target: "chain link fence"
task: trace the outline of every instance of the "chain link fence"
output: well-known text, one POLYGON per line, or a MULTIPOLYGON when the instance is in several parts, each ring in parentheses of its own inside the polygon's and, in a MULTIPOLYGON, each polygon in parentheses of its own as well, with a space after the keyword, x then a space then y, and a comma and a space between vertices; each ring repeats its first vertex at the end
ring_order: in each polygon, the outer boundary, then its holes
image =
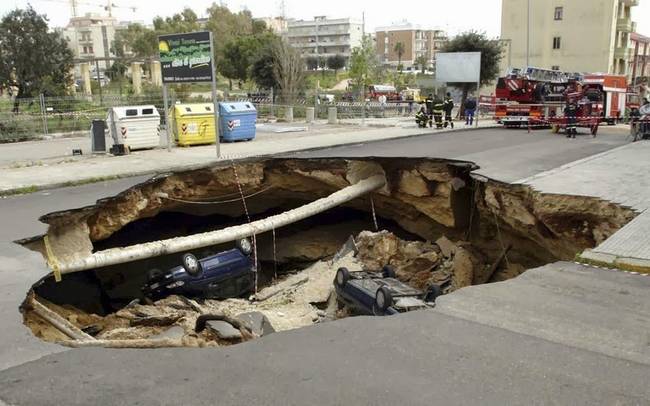
MULTIPOLYGON (((109 108, 119 106, 154 105, 164 117, 164 109, 162 95, 149 94, 140 96, 104 94, 89 96, 48 97, 42 95, 34 98, 22 98, 15 101, 7 99, 0 99, 0 143, 39 139, 50 137, 59 137, 88 135, 92 120, 99 119, 106 119, 109 108)), ((301 94, 290 98, 290 104, 280 102, 267 95, 250 94, 226 96, 228 101, 244 101, 253 103, 258 111, 258 118, 262 121, 274 120, 283 121, 287 118, 287 111, 291 106, 293 119, 297 121, 304 121, 307 116, 307 108, 314 108, 314 119, 319 120, 327 120, 329 107, 336 107, 338 118, 344 120, 361 120, 365 118, 407 117, 414 115, 418 108, 417 103, 393 102, 382 104, 374 101, 362 102, 335 101, 328 97, 301 94)), ((194 93, 181 98, 172 93, 170 104, 179 102, 186 103, 199 103, 210 102, 210 93, 194 93)), ((164 125, 164 118, 160 124, 164 125)))

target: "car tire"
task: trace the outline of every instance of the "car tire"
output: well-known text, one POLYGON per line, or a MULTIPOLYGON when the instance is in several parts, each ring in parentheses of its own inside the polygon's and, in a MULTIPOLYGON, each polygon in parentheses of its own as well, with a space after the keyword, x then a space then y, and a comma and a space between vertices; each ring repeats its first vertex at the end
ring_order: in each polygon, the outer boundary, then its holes
POLYGON ((425 302, 434 303, 437 297, 441 296, 442 294, 442 290, 440 286, 438 285, 432 285, 429 289, 425 297, 425 302))
POLYGON ((199 261, 196 256, 190 253, 187 253, 183 255, 182 261, 182 265, 186 272, 192 276, 196 276, 201 275, 202 267, 199 261))
POLYGON ((236 248, 240 250, 243 254, 247 256, 251 254, 253 249, 250 240, 246 238, 244 238, 237 241, 236 242, 236 248))
POLYGON ((385 278, 396 278, 396 270, 394 266, 390 265, 385 265, 382 269, 382 276, 385 278))
POLYGON ((344 267, 340 267, 337 271, 335 279, 335 283, 340 287, 342 287, 346 285, 346 284, 350 278, 350 274, 348 269, 344 267))
POLYGON ((393 304, 393 300, 392 295, 390 291, 386 286, 382 286, 376 291, 375 300, 375 306, 379 311, 384 312, 393 304))

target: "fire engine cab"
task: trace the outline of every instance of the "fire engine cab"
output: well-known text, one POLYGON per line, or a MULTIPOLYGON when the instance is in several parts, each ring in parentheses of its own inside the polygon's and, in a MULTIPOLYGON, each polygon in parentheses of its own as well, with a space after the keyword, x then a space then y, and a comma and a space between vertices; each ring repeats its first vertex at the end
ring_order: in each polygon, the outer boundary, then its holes
POLYGON ((618 118, 624 115, 626 105, 627 91, 627 80, 625 76, 602 74, 586 74, 582 82, 584 96, 588 98, 591 102, 597 103, 598 112, 601 116, 602 120, 610 124, 615 124, 618 118))

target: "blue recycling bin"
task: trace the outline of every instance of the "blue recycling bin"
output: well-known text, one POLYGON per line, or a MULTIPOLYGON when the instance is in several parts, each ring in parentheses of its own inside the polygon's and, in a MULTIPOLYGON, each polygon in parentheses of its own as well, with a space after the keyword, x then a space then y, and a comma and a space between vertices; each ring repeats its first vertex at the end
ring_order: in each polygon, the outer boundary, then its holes
POLYGON ((227 142, 231 142, 243 140, 251 140, 255 138, 256 132, 256 128, 257 112, 255 106, 249 102, 223 102, 219 104, 220 121, 219 119, 219 128, 220 140, 227 142))

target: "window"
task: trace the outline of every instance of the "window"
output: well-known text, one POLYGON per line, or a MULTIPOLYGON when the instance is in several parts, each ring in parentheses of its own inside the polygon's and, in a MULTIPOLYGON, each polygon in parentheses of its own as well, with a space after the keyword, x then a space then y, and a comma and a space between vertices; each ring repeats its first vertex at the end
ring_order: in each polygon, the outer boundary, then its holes
POLYGON ((561 70, 559 69, 561 68, 557 65, 553 65, 555 66, 552 66, 552 70, 557 71, 561 70))
POLYGON ((563 20, 563 7, 555 7, 554 18, 555 21, 563 20))
POLYGON ((126 116, 137 116, 138 114, 138 110, 136 109, 127 109, 125 113, 126 116))
POLYGON ((561 37, 554 37, 553 40, 553 49, 555 49, 556 50, 561 48, 561 37))
POLYGON ((147 109, 143 109, 142 112, 143 115, 152 115, 153 113, 153 109, 151 108, 145 108, 147 109))

